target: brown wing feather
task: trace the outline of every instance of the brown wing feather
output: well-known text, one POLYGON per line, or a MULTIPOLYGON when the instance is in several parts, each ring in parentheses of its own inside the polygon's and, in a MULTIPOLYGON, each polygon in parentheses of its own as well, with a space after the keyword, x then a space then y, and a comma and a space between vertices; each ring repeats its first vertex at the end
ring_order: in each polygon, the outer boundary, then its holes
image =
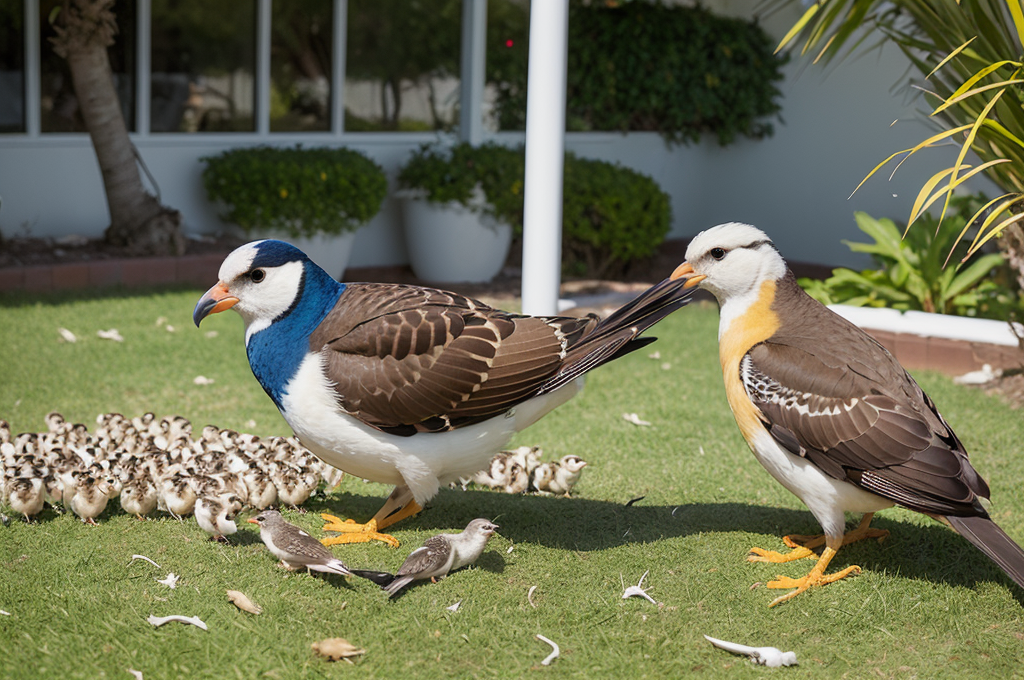
POLYGON ((865 333, 800 292, 800 296, 791 292, 784 318, 800 319, 799 327, 782 327, 771 339, 752 348, 741 363, 741 378, 751 399, 760 410, 773 437, 788 450, 811 460, 830 476, 850 482, 910 508, 932 514, 978 515, 984 513, 976 496, 988 497, 988 487, 970 464, 965 449, 925 393, 888 352, 865 333), (828 328, 829 338, 823 343, 820 332, 828 328))
POLYGON ((451 546, 447 539, 440 536, 435 536, 426 540, 421 548, 413 551, 403 563, 395 575, 397 577, 420 573, 438 568, 446 563, 451 553, 451 546))
POLYGON ((445 430, 484 420, 502 413, 533 394, 559 368, 567 337, 577 337, 595 322, 589 319, 545 319, 509 314, 468 298, 431 289, 381 284, 349 284, 334 309, 311 337, 311 348, 323 352, 327 376, 334 383, 339 402, 346 411, 375 428, 399 434, 445 430))

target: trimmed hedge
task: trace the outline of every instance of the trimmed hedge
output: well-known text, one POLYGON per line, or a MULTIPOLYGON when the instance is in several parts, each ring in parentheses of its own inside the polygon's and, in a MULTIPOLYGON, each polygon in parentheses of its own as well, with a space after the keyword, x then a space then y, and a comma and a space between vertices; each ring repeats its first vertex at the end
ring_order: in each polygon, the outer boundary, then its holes
POLYGON ((232 149, 215 156, 204 157, 203 183, 209 198, 228 206, 221 219, 240 225, 247 233, 257 229, 275 231, 294 236, 313 236, 319 232, 334 234, 356 230, 376 215, 387 192, 387 180, 382 168, 363 154, 346 148, 304 147, 300 145, 292 148, 262 146, 232 149))

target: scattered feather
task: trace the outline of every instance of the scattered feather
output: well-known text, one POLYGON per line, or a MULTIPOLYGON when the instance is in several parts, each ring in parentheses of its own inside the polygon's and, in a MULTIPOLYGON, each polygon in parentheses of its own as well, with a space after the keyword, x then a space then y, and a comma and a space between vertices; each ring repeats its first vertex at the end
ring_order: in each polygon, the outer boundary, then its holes
POLYGON ((176 328, 172 325, 169 324, 165 326, 165 330, 168 332, 172 333, 176 331, 176 328))
POLYGON ((452 612, 457 612, 460 607, 461 603, 461 600, 453 604, 445 608, 449 611, 452 612))
POLYGON ((784 652, 774 647, 753 647, 714 638, 704 635, 709 642, 716 647, 732 653, 747 656, 756 664, 771 667, 790 666, 798 664, 795 652, 784 652))
POLYGON ((207 331, 204 335, 206 336, 205 337, 210 339, 218 337, 219 333, 219 332, 215 330, 210 330, 212 331, 207 331))
POLYGON ((180 577, 172 572, 167 575, 164 580, 157 579, 153 579, 162 584, 174 590, 180 577))
POLYGON ((536 639, 540 640, 550 645, 553 651, 541 662, 541 665, 546 666, 550 665, 553 661, 559 657, 560 653, 559 647, 555 642, 540 634, 536 634, 536 639))
POLYGON ((203 386, 212 384, 215 382, 214 379, 208 378, 202 375, 199 375, 192 380, 194 384, 203 386))
POLYGON ((130 668, 126 671, 137 679, 135 680, 143 680, 143 672, 130 668))
POLYGON ((116 328, 112 328, 108 330, 100 330, 96 333, 99 338, 111 340, 117 342, 123 342, 124 339, 116 328))
POLYGON ((528 602, 531 606, 531 607, 536 608, 537 606, 533 601, 532 597, 538 586, 534 585, 529 588, 527 596, 528 602))
POLYGON ((638 426, 649 426, 653 423, 641 419, 638 414, 634 413, 624 413, 623 417, 626 421, 638 426))
POLYGON ((9 616, 12 614, 4 610, 0 610, 0 615, 9 616))
POLYGON ((654 604, 658 604, 652 597, 648 595, 642 587, 642 584, 644 580, 649 573, 648 569, 644 574, 636 586, 630 586, 624 590, 623 594, 621 599, 627 599, 631 597, 642 597, 654 604))
POLYGON ((158 317, 154 325, 159 327, 165 325, 167 321, 167 318, 163 316, 159 316, 161 317, 158 317))
POLYGON ((235 590, 226 590, 229 601, 233 603, 238 609, 257 615, 261 613, 262 609, 250 600, 246 595, 239 591, 235 590))
POLYGON ((661 370, 667 371, 672 369, 672 364, 668 362, 664 362, 660 365, 661 370))
POLYGON ((506 551, 506 554, 511 554, 515 546, 514 545, 510 545, 506 551))
POLYGON ((351 663, 351 657, 359 656, 365 653, 365 650, 357 648, 345 639, 340 638, 331 638, 312 643, 311 647, 314 652, 330 660, 335 661, 343 659, 351 663))
POLYGON ((155 627, 161 626, 169 622, 179 622, 195 626, 204 630, 208 630, 207 625, 200 619, 196 616, 189 617, 181 615, 173 615, 161 617, 150 615, 146 620, 155 627))
POLYGON ((653 360, 657 360, 661 358, 660 351, 656 351, 649 354, 648 358, 653 360))
POLYGON ((998 369, 994 370, 990 364, 984 364, 981 369, 969 372, 953 378, 954 383, 962 385, 982 385, 991 382, 1002 375, 1002 371, 998 369))
POLYGON ((132 554, 130 563, 138 559, 140 559, 150 563, 158 568, 161 566, 151 559, 143 555, 137 554, 132 554))
POLYGON ((74 333, 67 329, 62 327, 58 327, 58 332, 65 341, 71 343, 77 343, 77 338, 74 333))

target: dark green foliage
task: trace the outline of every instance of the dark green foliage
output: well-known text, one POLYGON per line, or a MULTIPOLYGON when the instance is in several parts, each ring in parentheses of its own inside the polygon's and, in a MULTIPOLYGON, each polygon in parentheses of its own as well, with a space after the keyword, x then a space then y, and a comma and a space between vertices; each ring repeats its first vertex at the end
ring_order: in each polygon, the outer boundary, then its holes
POLYGON ((563 266, 571 273, 602 277, 620 271, 631 262, 652 255, 668 233, 671 222, 671 208, 668 196, 652 178, 618 164, 582 158, 566 154, 563 202, 563 266))
POLYGON ((888 219, 875 219, 862 212, 855 213, 858 227, 873 239, 872 243, 845 242, 851 250, 870 254, 879 268, 858 272, 845 268, 834 269, 832 277, 824 281, 801 279, 800 283, 813 297, 826 304, 884 307, 1005 320, 1024 311, 1024 299, 1017 290, 1003 257, 997 253, 979 254, 971 257, 958 267, 957 263, 967 249, 968 242, 957 243, 958 236, 973 215, 986 201, 983 195, 955 197, 945 218, 940 225, 937 217, 925 212, 919 219, 922 224, 903 235, 906 230, 888 219), (953 254, 948 265, 945 260, 952 250, 953 254))
MULTIPOLYGON (((671 211, 668 197, 652 178, 617 164, 580 158, 568 152, 565 159, 563 211, 563 268, 575 275, 604 276, 618 272, 637 259, 651 255, 663 240, 671 225, 671 211)), ((403 188, 424 191, 427 200, 440 203, 454 201, 511 225, 520 234, 523 224, 525 157, 522 147, 510 148, 491 143, 475 147, 462 143, 448 149, 425 145, 416 151, 399 173, 399 182, 403 188), (478 185, 483 195, 483 203, 473 198, 478 185)))
MULTIPOLYGON (((782 79, 781 67, 787 58, 773 55, 772 39, 755 23, 720 17, 700 7, 665 6, 657 2, 635 1, 612 7, 595 4, 586 5, 574 0, 570 8, 569 31, 567 125, 570 130, 639 130, 659 132, 672 142, 696 142, 704 132, 716 135, 720 144, 729 144, 740 134, 758 139, 773 133, 768 119, 781 111, 776 99, 782 95, 775 84, 782 79)), ((526 68, 506 70, 507 82, 498 88, 497 115, 502 129, 521 129, 525 124, 526 68)))
POLYGON ((201 158, 206 164, 203 174, 203 182, 210 200, 223 202, 228 207, 221 219, 237 224, 247 231, 267 229, 295 236, 312 236, 319 232, 334 234, 357 229, 376 215, 387 192, 387 182, 383 170, 364 154, 345 148, 304 148, 300 145, 293 148, 257 147, 232 149, 215 156, 201 158))

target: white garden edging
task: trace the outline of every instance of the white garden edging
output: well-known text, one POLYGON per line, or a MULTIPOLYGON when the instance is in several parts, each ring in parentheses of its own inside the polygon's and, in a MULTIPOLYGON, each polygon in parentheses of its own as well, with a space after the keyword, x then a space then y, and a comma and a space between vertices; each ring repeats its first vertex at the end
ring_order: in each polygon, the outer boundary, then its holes
MULTIPOLYGON (((922 336, 1014 347, 1018 346, 1018 341, 1007 322, 913 311, 904 312, 887 308, 859 307, 843 305, 830 305, 830 309, 861 328, 922 336)), ((1024 327, 1017 323, 1019 332, 1024 332, 1024 327)))

